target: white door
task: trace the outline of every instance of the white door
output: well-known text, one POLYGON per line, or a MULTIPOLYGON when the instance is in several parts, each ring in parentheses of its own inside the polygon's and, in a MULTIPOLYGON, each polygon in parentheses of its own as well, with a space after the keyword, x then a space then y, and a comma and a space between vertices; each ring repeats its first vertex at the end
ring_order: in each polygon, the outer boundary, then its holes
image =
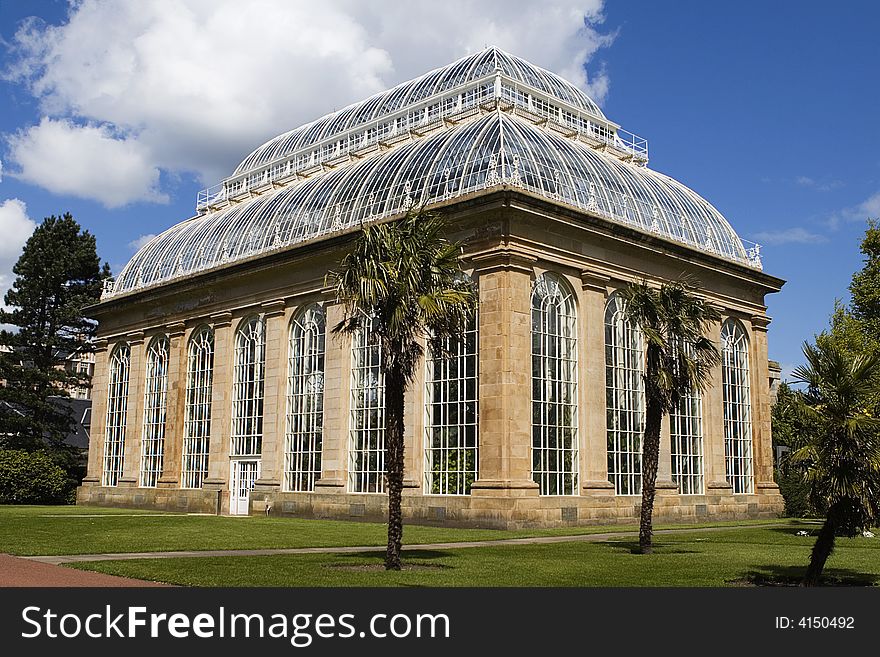
POLYGON ((259 476, 260 466, 260 461, 250 460, 233 460, 231 464, 230 515, 247 515, 249 511, 249 500, 250 492, 259 476))

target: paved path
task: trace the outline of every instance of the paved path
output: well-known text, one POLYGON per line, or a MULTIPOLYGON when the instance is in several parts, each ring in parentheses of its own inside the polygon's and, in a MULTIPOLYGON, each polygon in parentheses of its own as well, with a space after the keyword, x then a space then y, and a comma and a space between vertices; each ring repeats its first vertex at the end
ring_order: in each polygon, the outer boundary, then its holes
POLYGON ((127 578, 67 568, 0 553, 0 587, 155 587, 168 586, 160 583, 127 578))
MULTIPOLYGON (((34 556, 22 557, 30 561, 54 565, 67 563, 146 559, 184 558, 195 557, 225 557, 315 554, 337 554, 367 552, 385 552, 386 546, 366 546, 318 547, 262 549, 183 551, 167 551, 153 552, 34 556)), ((593 534, 533 537, 475 541, 417 544, 405 544, 404 550, 442 550, 499 546, 564 543, 571 542, 602 542, 608 540, 637 537, 638 531, 619 531, 593 534)), ((742 525, 726 527, 692 528, 685 527, 673 529, 655 530, 655 535, 689 532, 712 532, 743 529, 742 525)), ((785 526, 779 524, 764 524, 759 527, 770 527, 785 526)))

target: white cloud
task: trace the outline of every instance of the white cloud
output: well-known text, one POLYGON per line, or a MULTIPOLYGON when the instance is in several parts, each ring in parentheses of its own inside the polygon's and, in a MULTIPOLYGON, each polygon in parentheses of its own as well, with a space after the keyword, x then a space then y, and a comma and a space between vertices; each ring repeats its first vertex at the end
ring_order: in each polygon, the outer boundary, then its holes
MULTIPOLYGON (((601 102, 608 93, 609 79, 601 67, 589 78, 583 66, 614 37, 599 32, 604 0, 482 0, 411 1, 404 6, 344 0, 304 3, 285 0, 252 0, 245 6, 239 0, 154 0, 122 3, 105 0, 72 1, 67 24, 52 27, 33 20, 22 25, 13 42, 17 57, 6 77, 28 84, 47 117, 71 120, 91 137, 91 142, 118 142, 116 153, 125 152, 140 171, 128 170, 135 180, 116 178, 102 181, 103 191, 95 192, 88 185, 98 182, 77 175, 66 190, 114 204, 135 200, 158 200, 156 171, 197 173, 207 185, 220 181, 249 152, 265 140, 375 92, 493 44, 557 72, 580 85, 601 102)), ((26 140, 10 160, 23 169, 31 142, 26 140)), ((40 185, 60 184, 34 175, 30 179, 40 185)))
POLYGON ((129 249, 136 251, 144 246, 157 236, 154 234, 146 234, 140 236, 134 240, 128 243, 129 249))
POLYGON ((13 282, 14 276, 12 269, 19 258, 24 244, 34 231, 36 224, 28 217, 25 203, 17 198, 5 199, 0 205, 0 234, 3 238, 0 242, 0 303, 13 282))
POLYGON ((828 227, 832 230, 837 230, 841 224, 862 222, 868 219, 880 219, 880 190, 857 205, 846 208, 834 213, 828 218, 827 223, 828 227))
POLYGON ((56 120, 44 117, 40 123, 8 137, 11 159, 19 168, 10 175, 25 181, 38 185, 56 194, 65 194, 97 200, 108 207, 118 207, 134 201, 166 202, 168 198, 158 191, 159 170, 150 164, 148 149, 136 139, 116 138, 107 127, 90 125, 80 126, 66 120, 56 120))
POLYGON ((815 189, 816 191, 825 192, 830 192, 844 186, 843 181, 835 179, 825 180, 819 180, 806 176, 799 176, 795 179, 795 183, 799 186, 815 189))
POLYGON ((827 241, 826 236, 811 232, 804 228, 800 227, 795 227, 778 231, 765 231, 753 234, 753 236, 756 241, 765 245, 777 245, 793 243, 807 244, 814 243, 821 243, 827 241))

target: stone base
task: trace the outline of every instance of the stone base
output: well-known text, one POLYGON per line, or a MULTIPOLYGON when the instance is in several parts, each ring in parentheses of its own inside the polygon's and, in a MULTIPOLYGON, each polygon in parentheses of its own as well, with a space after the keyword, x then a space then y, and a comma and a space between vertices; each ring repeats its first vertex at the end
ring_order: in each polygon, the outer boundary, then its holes
POLYGON ((76 501, 78 505, 131 508, 149 510, 158 510, 182 513, 196 513, 217 514, 221 513, 222 491, 156 488, 107 487, 82 485, 77 490, 76 501))
MULTIPOLYGON (((408 523, 457 527, 513 529, 638 523, 641 496, 590 495, 555 497, 512 495, 435 496, 422 494, 418 489, 404 489, 402 504, 404 520, 408 523)), ((655 499, 654 520, 658 523, 692 523, 716 520, 736 520, 780 517, 783 511, 783 499, 774 486, 758 486, 758 494, 742 495, 711 491, 705 495, 682 495, 666 490, 655 499)), ((251 514, 322 519, 347 519, 361 521, 387 522, 387 494, 357 494, 335 490, 331 492, 287 493, 276 490, 256 489, 251 493, 251 514)), ((77 504, 202 513, 226 513, 225 492, 214 490, 149 489, 84 486, 78 489, 77 504)))

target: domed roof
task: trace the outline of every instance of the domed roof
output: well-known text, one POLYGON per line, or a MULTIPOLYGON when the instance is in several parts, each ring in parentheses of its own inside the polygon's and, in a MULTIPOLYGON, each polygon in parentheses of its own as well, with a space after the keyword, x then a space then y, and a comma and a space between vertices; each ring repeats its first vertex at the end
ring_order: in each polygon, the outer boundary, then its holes
POLYGON ((373 96, 274 138, 257 148, 240 163, 233 175, 240 174, 280 159, 309 146, 396 113, 421 106, 427 108, 436 97, 446 91, 491 78, 498 71, 511 80, 535 89, 575 107, 594 117, 605 119, 604 115, 596 103, 577 87, 557 75, 494 47, 490 47, 373 96))
POLYGON ((505 184, 521 187, 553 200, 733 260, 749 263, 748 255, 733 228, 715 208, 683 184, 645 167, 637 167, 599 152, 585 144, 549 132, 520 117, 495 110, 459 127, 406 143, 380 155, 176 225, 143 246, 119 275, 113 293, 157 283, 284 247, 325 234, 432 203, 505 184))
POLYGON ((325 153, 327 140, 302 148, 312 133, 308 125, 286 134, 253 152, 239 170, 286 152, 286 164, 261 165, 224 181, 220 193, 207 197, 202 214, 173 226, 142 247, 105 290, 104 298, 162 283, 289 246, 361 224, 469 194, 507 186, 519 188, 598 217, 758 269, 762 266, 756 248, 747 250, 733 228, 711 204, 677 180, 647 168, 647 143, 623 132, 596 110, 585 107, 593 102, 567 82, 496 49, 488 49, 310 125, 326 124, 321 135, 334 131, 335 118, 352 128, 337 130, 336 151, 325 153), (431 101, 417 122, 400 127, 400 110, 381 110, 398 90, 407 100, 454 83, 431 101), (357 123, 358 107, 374 106, 365 114, 394 124, 394 130, 378 137, 357 123), (514 71, 529 83, 516 81, 503 71, 514 71), (491 75, 473 82, 480 71, 491 75))

